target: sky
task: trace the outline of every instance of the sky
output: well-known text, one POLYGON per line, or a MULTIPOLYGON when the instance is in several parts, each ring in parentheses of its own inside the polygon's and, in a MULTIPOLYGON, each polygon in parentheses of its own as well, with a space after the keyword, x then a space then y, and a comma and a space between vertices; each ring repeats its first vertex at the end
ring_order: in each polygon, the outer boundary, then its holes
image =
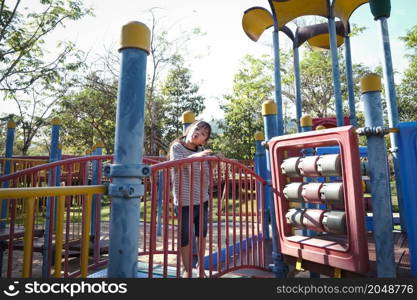
MULTIPOLYGON (((241 24, 243 13, 246 9, 255 6, 262 6, 269 9, 268 0, 175 0, 148 0, 144 1, 122 0, 115 1, 109 0, 84 0, 84 6, 93 8, 95 17, 86 17, 75 22, 68 23, 65 28, 57 30, 51 39, 70 40, 75 42, 79 49, 92 53, 103 53, 111 45, 116 48, 119 42, 121 26, 131 21, 140 21, 150 26, 148 9, 158 7, 158 15, 162 17, 161 23, 166 24, 170 35, 177 36, 183 31, 199 26, 206 36, 195 41, 191 41, 188 46, 190 53, 186 63, 192 72, 194 82, 198 83, 200 87, 200 92, 206 99, 206 110, 200 117, 208 119, 221 117, 217 101, 226 93, 230 93, 233 85, 233 76, 238 71, 240 62, 245 54, 259 55, 263 53, 273 53, 270 46, 272 39, 271 30, 266 31, 257 43, 250 40, 243 31, 241 24)), ((373 20, 368 4, 364 4, 353 13, 350 22, 367 28, 360 36, 351 38, 352 55, 353 63, 363 63, 372 68, 382 63, 382 54, 380 38, 378 27, 379 22, 373 20)), ((403 70, 407 65, 403 43, 397 37, 405 35, 417 21, 417 7, 414 0, 391 0, 392 11, 391 16, 388 20, 394 68, 399 71, 403 70)), ((281 34, 280 40, 284 46, 289 46, 289 39, 281 34)))

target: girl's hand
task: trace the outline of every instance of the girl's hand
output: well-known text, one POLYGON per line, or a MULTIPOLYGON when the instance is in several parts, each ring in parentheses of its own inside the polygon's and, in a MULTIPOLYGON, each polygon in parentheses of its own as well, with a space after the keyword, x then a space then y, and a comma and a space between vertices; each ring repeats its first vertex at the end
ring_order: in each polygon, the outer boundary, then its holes
POLYGON ((205 150, 191 155, 188 157, 202 157, 211 155, 213 152, 212 150, 208 149, 205 150))

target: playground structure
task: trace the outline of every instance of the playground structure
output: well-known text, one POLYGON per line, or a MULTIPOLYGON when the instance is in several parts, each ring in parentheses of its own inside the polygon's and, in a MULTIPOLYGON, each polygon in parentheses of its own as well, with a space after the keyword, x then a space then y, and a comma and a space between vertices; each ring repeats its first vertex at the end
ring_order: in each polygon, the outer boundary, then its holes
MULTIPOLYGON (((98 144, 90 157, 61 157, 59 141, 59 119, 52 122, 51 154, 49 158, 12 158, 12 152, 15 124, 9 122, 5 157, 2 161, 0 228, 0 275, 8 277, 79 277, 181 277, 181 260, 179 249, 181 214, 177 215, 172 200, 172 174, 177 174, 180 184, 184 184, 184 172, 191 172, 189 185, 193 185, 193 166, 209 169, 209 223, 206 252, 200 244, 190 249, 189 256, 197 256, 200 263, 196 271, 197 277, 223 277, 244 269, 263 271, 277 277, 287 277, 289 269, 310 270, 310 276, 357 276, 378 277, 417 276, 417 227, 414 217, 417 212, 416 186, 412 171, 417 167, 417 123, 399 123, 389 45, 387 20, 390 12, 390 1, 369 1, 374 18, 380 22, 384 53, 384 73, 388 104, 389 127, 384 127, 381 103, 381 84, 379 76, 372 74, 361 79, 361 89, 366 127, 358 129, 354 102, 348 21, 355 9, 368 1, 313 0, 307 6, 304 0, 270 1, 271 12, 258 6, 248 9, 243 16, 243 30, 255 42, 265 30, 272 26, 275 58, 275 101, 266 101, 262 107, 265 134, 256 134, 255 166, 217 157, 199 158, 171 161, 143 155, 143 113, 147 55, 149 51, 150 32, 143 23, 131 22, 122 28, 121 67, 118 101, 115 156, 102 155, 102 145, 98 144), (332 56, 336 109, 336 120, 314 120, 302 114, 302 103, 298 48, 305 40, 315 47, 330 49, 332 56), (294 41, 294 59, 298 134, 283 135, 281 86, 278 31, 282 31, 294 41), (394 232, 387 148, 383 138, 390 133, 391 147, 399 206, 401 231, 394 232), (348 84, 349 118, 343 116, 336 48, 344 43, 348 84), (298 28, 294 35, 285 24, 303 15, 318 15, 328 18, 328 24, 298 28), (21 274, 16 274, 16 251, 23 252, 21 274), (367 147, 359 149, 357 134, 367 136, 367 147), (103 206, 111 204, 109 221, 104 221, 103 206), (368 220, 372 220, 372 228, 367 228, 368 220), (335 16, 341 20, 336 27, 335 16), (42 269, 34 272, 35 265, 42 269), (364 193, 372 196, 364 198, 364 193)), ((184 129, 193 122, 194 116, 188 113, 183 116, 184 129)), ((201 204, 204 198, 202 194, 195 200, 201 204)), ((189 240, 194 240, 191 224, 189 240)))

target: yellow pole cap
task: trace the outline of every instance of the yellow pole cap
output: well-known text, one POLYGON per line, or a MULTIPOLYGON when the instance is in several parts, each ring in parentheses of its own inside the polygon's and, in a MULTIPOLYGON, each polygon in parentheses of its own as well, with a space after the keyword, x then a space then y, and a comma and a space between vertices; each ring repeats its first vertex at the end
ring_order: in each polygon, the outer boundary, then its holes
POLYGON ((7 128, 16 128, 16 124, 13 120, 9 120, 7 124, 7 128))
POLYGON ((262 108, 262 114, 263 116, 268 115, 276 115, 277 113, 277 107, 276 103, 272 100, 268 100, 264 102, 263 101, 262 108))
POLYGON ((125 48, 135 48, 140 49, 146 51, 149 56, 150 50, 150 41, 151 33, 148 27, 144 24, 140 22, 136 21, 132 21, 122 27, 121 40, 121 46, 119 49, 119 51, 125 48))
POLYGON ((300 126, 303 127, 311 127, 313 126, 313 122, 311 117, 308 115, 303 115, 300 120, 300 126))
POLYGON ((61 125, 61 121, 58 117, 54 117, 51 122, 52 125, 61 125))
POLYGON ((256 141, 261 141, 265 140, 264 133, 260 131, 259 131, 255 133, 255 137, 254 135, 256 141))
POLYGON ((185 124, 191 123, 195 122, 195 115, 194 113, 190 111, 187 111, 182 114, 182 123, 185 124))
POLYGON ((360 83, 360 89, 361 93, 371 92, 380 91, 382 90, 381 82, 381 78, 378 74, 372 73, 369 74, 361 78, 360 83))
POLYGON ((322 125, 318 125, 315 129, 316 130, 321 130, 328 129, 326 127, 322 125))
POLYGON ((100 141, 99 142, 98 141, 94 147, 97 148, 104 148, 104 143, 100 141))

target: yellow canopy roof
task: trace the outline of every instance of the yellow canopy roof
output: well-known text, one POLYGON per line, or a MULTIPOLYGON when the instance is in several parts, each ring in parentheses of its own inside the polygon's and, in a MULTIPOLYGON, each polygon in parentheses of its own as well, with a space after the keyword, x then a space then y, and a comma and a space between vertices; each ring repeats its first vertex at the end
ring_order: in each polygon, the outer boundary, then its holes
POLYGON ((338 19, 342 20, 346 27, 350 17, 357 8, 364 4, 368 2, 368 0, 336 0, 333 4, 333 8, 334 16, 340 18, 338 19))
MULTIPOLYGON (((330 49, 329 35, 330 34, 326 33, 325 34, 321 34, 313 37, 311 38, 307 41, 310 45, 312 47, 317 50, 326 50, 330 49)), ((337 45, 337 47, 341 46, 344 42, 344 38, 340 35, 336 35, 337 45)))
POLYGON ((265 30, 272 26, 273 26, 273 18, 271 14, 267 9, 260 7, 252 7, 244 12, 242 20, 242 25, 245 32, 249 38, 256 42, 265 30))
POLYGON ((268 0, 277 19, 277 24, 279 29, 289 22, 299 17, 309 15, 316 15, 324 17, 328 17, 328 11, 327 0, 291 0, 284 2, 277 2, 272 0, 268 0))

